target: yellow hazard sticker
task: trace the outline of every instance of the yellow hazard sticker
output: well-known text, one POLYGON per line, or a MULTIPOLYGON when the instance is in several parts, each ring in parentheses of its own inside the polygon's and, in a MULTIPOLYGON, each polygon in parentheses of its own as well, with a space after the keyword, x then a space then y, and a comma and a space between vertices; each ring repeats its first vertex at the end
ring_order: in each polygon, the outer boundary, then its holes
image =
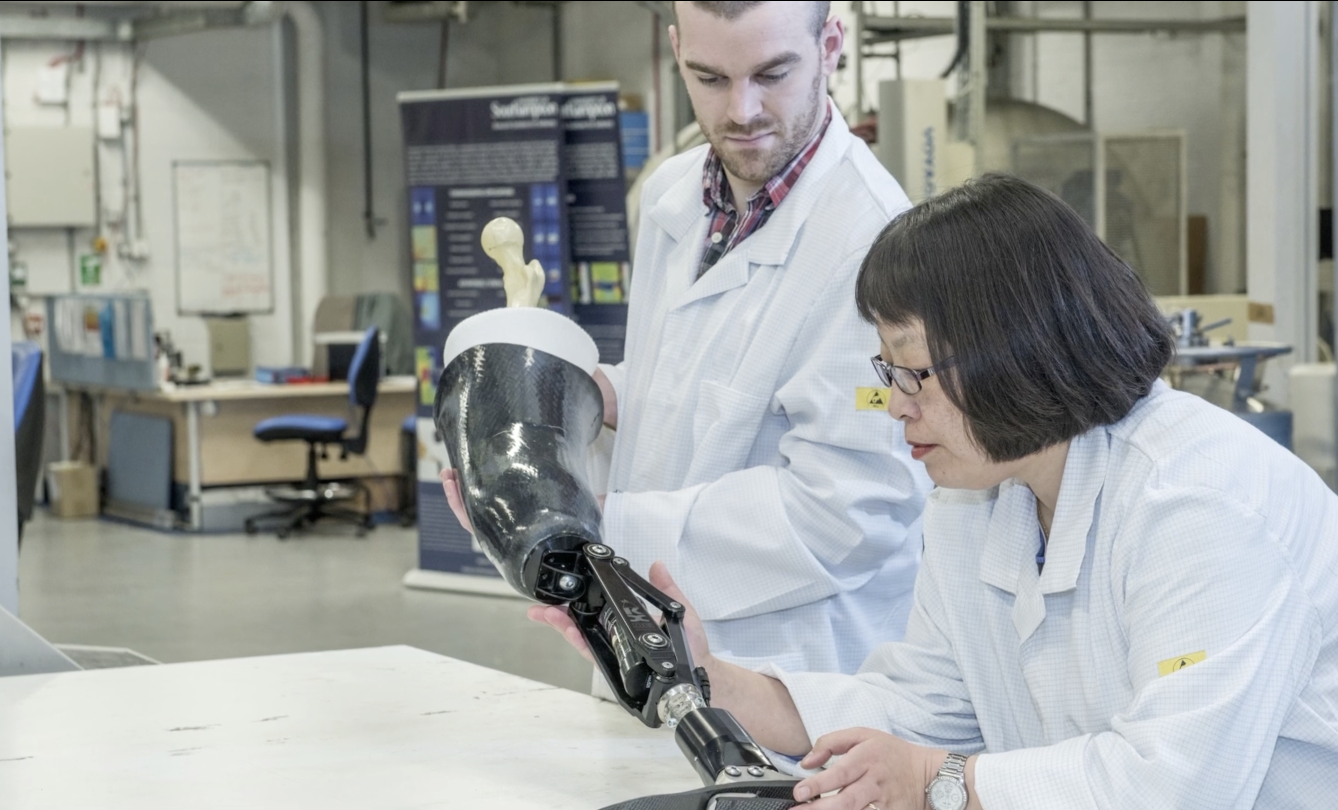
POLYGON ((1165 676, 1200 662, 1206 659, 1206 651, 1200 651, 1176 657, 1162 661, 1158 663, 1159 676, 1165 676))
POLYGON ((856 410, 886 410, 890 393, 889 388, 859 387, 856 390, 856 410))

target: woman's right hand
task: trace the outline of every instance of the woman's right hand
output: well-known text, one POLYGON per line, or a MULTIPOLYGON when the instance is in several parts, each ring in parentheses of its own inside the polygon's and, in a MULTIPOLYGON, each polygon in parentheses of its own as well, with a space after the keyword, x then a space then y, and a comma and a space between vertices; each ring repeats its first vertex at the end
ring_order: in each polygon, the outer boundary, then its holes
MULTIPOLYGON (((704 628, 699 617, 669 574, 664 562, 656 562, 651 566, 649 579, 652 585, 674 601, 678 602, 684 606, 683 628, 694 666, 703 666, 710 674, 713 662, 704 628)), ((552 626, 586 659, 593 662, 593 657, 583 636, 565 608, 547 605, 534 605, 529 607, 527 614, 531 620, 552 626)))

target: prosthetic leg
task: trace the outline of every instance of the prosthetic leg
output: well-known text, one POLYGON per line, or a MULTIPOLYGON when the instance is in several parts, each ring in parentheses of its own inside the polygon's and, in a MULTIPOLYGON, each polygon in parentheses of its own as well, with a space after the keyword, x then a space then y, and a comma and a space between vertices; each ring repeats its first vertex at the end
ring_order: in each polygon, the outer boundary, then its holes
POLYGON ((648 727, 666 726, 707 787, 685 793, 636 799, 616 806, 625 810, 746 810, 776 810, 792 806, 793 779, 783 776, 729 712, 709 706, 710 689, 705 670, 694 666, 682 627, 684 609, 640 576, 600 538, 600 509, 586 479, 586 448, 597 436, 603 421, 602 397, 592 377, 598 355, 592 339, 571 320, 552 312, 522 306, 484 312, 461 323, 447 341, 435 407, 436 427, 445 441, 477 539, 506 581, 523 595, 543 603, 567 606, 619 703, 648 727), (650 620, 647 605, 661 612, 659 622, 650 620))

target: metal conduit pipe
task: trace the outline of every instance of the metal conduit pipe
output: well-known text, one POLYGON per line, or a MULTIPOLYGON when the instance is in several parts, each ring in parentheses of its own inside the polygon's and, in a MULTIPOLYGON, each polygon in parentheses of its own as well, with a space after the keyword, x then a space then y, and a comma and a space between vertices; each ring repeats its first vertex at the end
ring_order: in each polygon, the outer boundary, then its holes
POLYGON ((312 325, 316 308, 328 290, 328 229, 326 179, 326 145, 324 128, 325 96, 324 65, 325 49, 323 24, 313 2, 284 2, 282 11, 293 23, 296 35, 297 64, 298 218, 297 238, 299 263, 297 293, 300 297, 298 333, 299 344, 295 349, 295 361, 309 366, 312 361, 312 325))

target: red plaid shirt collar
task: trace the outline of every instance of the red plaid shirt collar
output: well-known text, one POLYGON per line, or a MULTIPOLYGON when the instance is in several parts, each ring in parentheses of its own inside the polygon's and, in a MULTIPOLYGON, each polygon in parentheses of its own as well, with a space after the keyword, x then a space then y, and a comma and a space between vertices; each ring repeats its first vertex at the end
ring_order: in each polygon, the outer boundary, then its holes
POLYGON ((833 115, 828 105, 823 124, 812 138, 790 163, 768 181, 747 201, 746 210, 741 218, 736 210, 722 163, 714 149, 710 149, 703 169, 703 199, 711 217, 698 276, 702 275, 724 255, 762 227, 772 213, 781 203, 797 183, 803 171, 817 152, 833 115))

